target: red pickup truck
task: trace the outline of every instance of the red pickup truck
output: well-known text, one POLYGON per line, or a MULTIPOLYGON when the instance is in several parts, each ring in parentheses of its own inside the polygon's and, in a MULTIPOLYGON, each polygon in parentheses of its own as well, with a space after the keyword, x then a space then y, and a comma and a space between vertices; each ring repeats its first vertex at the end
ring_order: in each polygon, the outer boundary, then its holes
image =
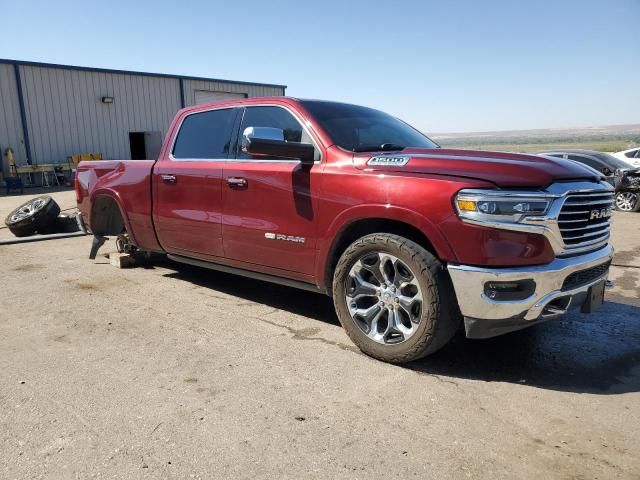
POLYGON ((106 236, 117 236, 121 249, 166 253, 172 260, 328 294, 332 297, 339 320, 354 343, 364 352, 383 361, 406 362, 430 354, 447 343, 463 321, 468 338, 486 338, 530 326, 565 313, 572 306, 590 313, 601 304, 613 251, 609 243, 613 191, 594 170, 566 160, 508 153, 444 149, 402 121, 377 110, 341 103, 279 97, 249 99, 185 108, 175 116, 157 161, 93 161, 79 164, 76 181, 77 200, 84 222, 95 236, 92 257, 106 236))

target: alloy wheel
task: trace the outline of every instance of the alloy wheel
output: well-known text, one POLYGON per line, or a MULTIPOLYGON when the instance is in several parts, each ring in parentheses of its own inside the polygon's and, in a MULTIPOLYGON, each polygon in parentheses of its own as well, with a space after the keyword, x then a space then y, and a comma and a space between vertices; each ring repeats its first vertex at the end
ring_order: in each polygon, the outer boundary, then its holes
POLYGON ((354 322, 370 339, 382 344, 397 344, 406 341, 415 334, 421 317, 423 305, 423 296, 416 275, 405 263, 395 256, 381 252, 373 252, 360 257, 349 271, 346 288, 346 300, 349 312, 354 322))
POLYGON ((617 208, 622 211, 632 211, 636 205, 637 199, 637 194, 630 192, 622 192, 617 194, 615 200, 617 208))
POLYGON ((10 220, 14 223, 32 216, 43 207, 46 203, 46 199, 41 198, 37 198, 32 201, 27 203, 21 207, 11 215, 10 220))

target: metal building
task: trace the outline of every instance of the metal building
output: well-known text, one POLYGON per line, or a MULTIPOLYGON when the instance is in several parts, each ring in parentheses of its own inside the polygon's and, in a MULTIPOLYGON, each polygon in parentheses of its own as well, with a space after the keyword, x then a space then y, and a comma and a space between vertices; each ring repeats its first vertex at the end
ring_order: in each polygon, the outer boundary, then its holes
MULTIPOLYGON (((229 98, 284 95, 286 86, 183 76, 81 67, 0 59, 0 153, 12 147, 17 165, 66 163, 71 155, 99 152, 105 159, 156 158, 162 139, 176 111, 182 107, 229 98)), ((3 160, 3 170, 6 175, 7 168, 3 160)))

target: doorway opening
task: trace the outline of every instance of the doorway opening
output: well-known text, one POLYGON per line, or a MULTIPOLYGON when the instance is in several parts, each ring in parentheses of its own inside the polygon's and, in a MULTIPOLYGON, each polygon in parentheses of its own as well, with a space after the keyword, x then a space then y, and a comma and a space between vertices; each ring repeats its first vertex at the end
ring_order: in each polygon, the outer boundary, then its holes
POLYGON ((147 160, 147 155, 145 143, 145 132, 129 132, 130 150, 132 160, 147 160))
POLYGON ((129 132, 130 150, 132 160, 146 160, 150 159, 154 160, 158 158, 160 152, 162 147, 162 134, 158 131, 153 131, 149 132, 129 132))

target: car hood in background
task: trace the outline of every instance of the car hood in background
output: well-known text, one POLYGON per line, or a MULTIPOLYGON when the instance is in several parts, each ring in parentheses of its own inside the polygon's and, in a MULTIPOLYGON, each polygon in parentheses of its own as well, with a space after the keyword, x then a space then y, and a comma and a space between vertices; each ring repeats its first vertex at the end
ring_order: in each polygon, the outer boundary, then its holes
POLYGON ((493 183, 501 187, 545 187, 557 180, 574 180, 578 179, 598 181, 602 178, 594 170, 567 160, 549 157, 501 152, 443 149, 425 149, 408 148, 397 152, 381 152, 355 153, 354 162, 357 168, 373 171, 385 171, 454 176, 478 179, 493 183))

